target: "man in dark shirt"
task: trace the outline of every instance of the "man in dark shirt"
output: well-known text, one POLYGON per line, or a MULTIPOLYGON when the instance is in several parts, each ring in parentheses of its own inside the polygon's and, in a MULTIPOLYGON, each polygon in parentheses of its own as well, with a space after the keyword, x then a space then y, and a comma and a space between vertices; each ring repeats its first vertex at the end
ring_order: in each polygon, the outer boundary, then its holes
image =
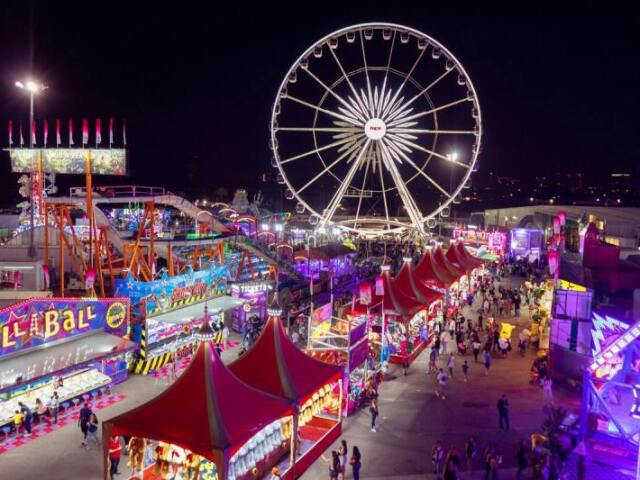
POLYGON ((80 409, 79 416, 78 425, 80 428, 83 435, 82 447, 86 446, 86 442, 89 424, 90 416, 91 418, 92 411, 89 407, 88 403, 85 403, 83 407, 80 409))
POLYGON ((508 431, 510 427, 509 420, 509 403, 504 393, 497 403, 497 407, 499 414, 499 427, 501 430, 504 429, 508 431))

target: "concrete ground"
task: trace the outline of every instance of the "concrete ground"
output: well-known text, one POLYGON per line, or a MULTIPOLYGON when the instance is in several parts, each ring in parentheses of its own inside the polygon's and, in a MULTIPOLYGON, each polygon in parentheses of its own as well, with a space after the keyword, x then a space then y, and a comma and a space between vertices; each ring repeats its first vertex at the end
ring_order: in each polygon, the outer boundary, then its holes
MULTIPOLYGON (((362 453, 363 466, 360 477, 367 479, 432 479, 430 453, 434 441, 441 439, 445 448, 456 447, 463 458, 464 443, 470 435, 476 435, 481 449, 492 444, 503 457, 502 478, 514 478, 515 452, 517 442, 538 430, 542 422, 542 393, 540 389, 529 385, 529 369, 534 357, 534 351, 528 351, 524 359, 513 350, 506 359, 494 357, 489 375, 485 377, 483 365, 474 364, 472 354, 465 357, 470 361, 469 383, 463 383, 461 366, 463 358, 457 354, 454 378, 450 382, 446 400, 441 400, 434 394, 435 376, 426 374, 428 354, 424 352, 411 367, 408 376, 403 376, 401 371, 392 370, 393 379, 384 382, 380 389, 378 433, 371 432, 369 415, 366 408, 345 420, 343 437, 350 446, 358 445, 362 453), (508 396, 511 407, 511 431, 499 431, 496 403, 502 393, 508 396)), ((81 434, 75 426, 67 426, 0 456, 0 479, 22 480, 45 479, 49 480, 102 479, 102 463, 98 449, 87 450, 80 447, 81 434)), ((167 386, 149 377, 132 376, 127 382, 113 389, 125 393, 127 399, 97 412, 100 419, 108 418, 137 406, 161 392, 167 386)), ((308 480, 328 478, 326 464, 319 459, 301 478, 308 480)), ((523 316, 522 320, 504 319, 523 327, 528 325, 529 319, 523 316)), ((237 357, 235 350, 223 353, 225 362, 237 357)), ((483 478, 478 464, 474 464, 474 477, 463 478, 483 478)), ((568 399, 556 391, 556 400, 560 402, 568 399)))

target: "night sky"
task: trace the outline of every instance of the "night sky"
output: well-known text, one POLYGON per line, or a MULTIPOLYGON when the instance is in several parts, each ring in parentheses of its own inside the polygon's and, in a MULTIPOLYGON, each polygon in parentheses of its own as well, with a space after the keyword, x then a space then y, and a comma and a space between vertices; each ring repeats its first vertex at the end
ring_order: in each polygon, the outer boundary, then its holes
MULTIPOLYGON (((28 98, 13 86, 15 80, 31 73, 50 88, 37 100, 36 117, 50 119, 74 117, 79 137, 80 118, 127 118, 131 179, 117 182, 164 186, 190 196, 211 194, 217 186, 255 188, 260 172, 270 171, 268 143, 270 108, 281 79, 299 54, 322 36, 338 28, 366 21, 388 21, 409 25, 438 39, 458 57, 475 83, 483 111, 485 134, 480 161, 481 175, 490 171, 521 176, 580 170, 595 176, 617 170, 638 168, 640 153, 638 134, 640 112, 639 85, 640 18, 631 8, 590 5, 558 6, 535 1, 527 11, 520 3, 510 9, 486 6, 486 2, 365 2, 299 2, 287 9, 269 1, 257 9, 248 2, 224 2, 228 7, 205 7, 187 2, 170 2, 171 8, 156 2, 1 2, 0 7, 0 145, 7 146, 6 121, 28 118, 28 98)), ((17 193, 6 153, 0 165, 1 177, 11 179, 0 192, 0 205, 9 206, 17 193)), ((66 184, 81 184, 82 179, 67 179, 66 184)))

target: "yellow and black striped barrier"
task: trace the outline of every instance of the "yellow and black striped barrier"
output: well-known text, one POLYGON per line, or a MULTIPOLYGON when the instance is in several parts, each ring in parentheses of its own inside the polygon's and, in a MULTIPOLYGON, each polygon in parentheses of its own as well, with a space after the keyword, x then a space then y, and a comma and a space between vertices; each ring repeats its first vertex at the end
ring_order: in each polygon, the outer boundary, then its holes
POLYGON ((192 295, 180 300, 174 301, 170 303, 169 307, 164 309, 158 308, 148 312, 147 315, 148 317, 159 314, 168 312, 172 310, 180 308, 190 304, 198 302, 206 298, 206 294, 205 293, 198 295, 192 295))
POLYGON ((146 375, 149 373, 161 368, 169 363, 171 358, 172 352, 166 352, 148 359, 144 359, 140 358, 134 361, 134 365, 132 371, 137 374, 146 375))

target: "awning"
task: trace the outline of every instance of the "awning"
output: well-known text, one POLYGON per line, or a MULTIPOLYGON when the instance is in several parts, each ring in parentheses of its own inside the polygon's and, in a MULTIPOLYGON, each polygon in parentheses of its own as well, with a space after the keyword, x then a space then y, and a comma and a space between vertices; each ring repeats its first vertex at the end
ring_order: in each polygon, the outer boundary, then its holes
POLYGON ((419 263, 412 271, 412 273, 414 280, 423 283, 434 282, 443 287, 450 285, 458 279, 457 275, 436 263, 433 253, 428 249, 419 263))
POLYGON ((12 387, 18 377, 22 377, 22 382, 30 381, 39 378, 50 375, 73 366, 86 364, 117 354, 133 350, 138 347, 135 343, 101 331, 97 331, 86 335, 77 336, 58 344, 41 346, 0 361, 0 388, 12 387))
POLYGON ((395 279, 396 284, 403 292, 415 297, 425 305, 428 306, 443 296, 441 293, 427 286, 426 284, 415 279, 409 262, 405 261, 400 271, 395 279))
POLYGON ((451 262, 445 255, 441 248, 436 248, 433 254, 433 258, 435 261, 436 265, 452 274, 457 280, 465 274, 464 268, 451 262))

